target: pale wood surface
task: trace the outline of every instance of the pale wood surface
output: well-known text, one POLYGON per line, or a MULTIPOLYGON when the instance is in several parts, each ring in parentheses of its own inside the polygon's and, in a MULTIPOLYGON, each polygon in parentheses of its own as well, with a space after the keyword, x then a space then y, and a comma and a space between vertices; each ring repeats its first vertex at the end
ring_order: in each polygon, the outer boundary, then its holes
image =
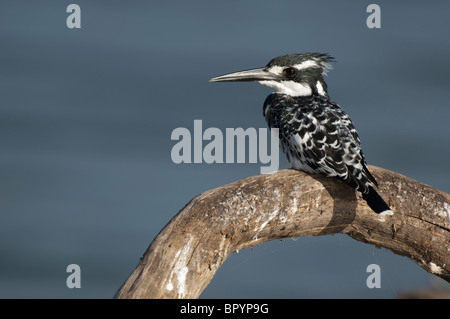
POLYGON ((359 241, 390 249, 397 254, 411 258, 427 271, 450 282, 450 195, 391 171, 373 166, 369 167, 380 184, 379 192, 394 211, 394 216, 380 216, 371 211, 364 201, 348 186, 332 179, 291 170, 282 170, 270 175, 260 175, 240 180, 205 192, 192 199, 165 227, 152 242, 132 274, 116 294, 115 298, 197 298, 209 283, 228 255, 237 250, 254 246, 273 239, 302 236, 314 236, 338 233, 346 234, 359 241))

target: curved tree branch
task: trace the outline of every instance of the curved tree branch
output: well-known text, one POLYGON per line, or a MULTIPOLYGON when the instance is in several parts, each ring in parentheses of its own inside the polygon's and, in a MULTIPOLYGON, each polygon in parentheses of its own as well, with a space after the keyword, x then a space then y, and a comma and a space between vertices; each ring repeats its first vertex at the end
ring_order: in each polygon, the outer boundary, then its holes
POLYGON ((293 170, 282 170, 270 175, 260 175, 248 178, 204 192, 193 199, 171 220, 152 242, 135 270, 116 294, 115 298, 197 298, 208 284, 229 254, 237 250, 254 246, 270 240, 288 237, 324 235, 338 233, 346 234, 359 241, 387 248, 400 255, 409 257, 426 270, 450 282, 450 195, 396 173, 372 166, 371 170, 380 184, 380 193, 394 211, 394 216, 378 216, 346 185, 336 180, 316 175, 310 175, 293 170))

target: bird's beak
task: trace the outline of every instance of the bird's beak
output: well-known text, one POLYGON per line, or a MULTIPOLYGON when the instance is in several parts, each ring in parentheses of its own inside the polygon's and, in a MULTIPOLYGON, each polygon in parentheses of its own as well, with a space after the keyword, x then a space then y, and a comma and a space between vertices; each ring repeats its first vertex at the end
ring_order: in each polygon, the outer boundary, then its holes
POLYGON ((237 72, 224 75, 210 79, 209 82, 213 82, 242 81, 263 81, 278 80, 279 76, 275 74, 270 72, 265 68, 259 68, 237 72))

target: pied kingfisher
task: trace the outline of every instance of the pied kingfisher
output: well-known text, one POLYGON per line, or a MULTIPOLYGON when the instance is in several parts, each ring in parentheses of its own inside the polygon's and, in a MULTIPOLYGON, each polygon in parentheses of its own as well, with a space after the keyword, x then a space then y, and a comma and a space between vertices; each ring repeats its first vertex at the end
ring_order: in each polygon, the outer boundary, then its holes
POLYGON ((294 169, 310 173, 317 173, 338 179, 353 187, 375 213, 382 215, 393 215, 392 211, 373 187, 378 187, 376 180, 369 171, 361 148, 358 134, 348 115, 334 102, 330 100, 323 76, 331 68, 331 64, 334 60, 330 55, 318 53, 304 53, 300 54, 289 54, 272 59, 265 67, 238 72, 212 78, 210 82, 237 81, 257 81, 276 90, 265 99, 263 113, 270 128, 278 128, 282 148, 288 160, 294 169))

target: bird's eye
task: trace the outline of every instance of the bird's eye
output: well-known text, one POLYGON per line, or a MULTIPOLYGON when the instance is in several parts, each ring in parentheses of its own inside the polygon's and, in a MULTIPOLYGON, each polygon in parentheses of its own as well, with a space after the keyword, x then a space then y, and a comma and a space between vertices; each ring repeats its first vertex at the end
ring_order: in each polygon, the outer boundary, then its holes
POLYGON ((293 67, 290 67, 283 70, 283 71, 286 76, 291 77, 295 76, 298 70, 297 69, 293 67))

